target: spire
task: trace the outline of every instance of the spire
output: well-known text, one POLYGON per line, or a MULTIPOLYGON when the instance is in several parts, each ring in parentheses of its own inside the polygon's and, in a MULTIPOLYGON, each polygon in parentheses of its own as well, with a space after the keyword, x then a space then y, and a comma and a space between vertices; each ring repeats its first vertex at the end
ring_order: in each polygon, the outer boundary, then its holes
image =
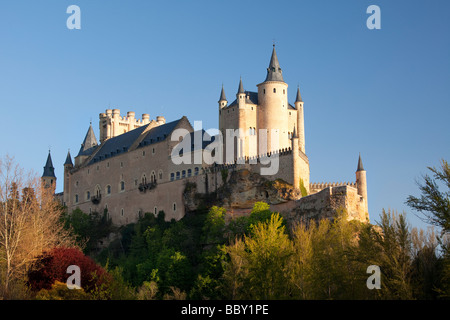
POLYGON ((79 153, 79 155, 93 147, 97 146, 98 145, 94 132, 92 128, 92 124, 90 124, 88 131, 82 144, 79 153))
POLYGON ((298 136, 296 131, 296 127, 294 124, 294 128, 292 138, 298 138, 298 136))
POLYGON ((54 177, 56 178, 54 171, 54 168, 52 162, 50 151, 49 152, 46 163, 44 167, 44 171, 42 177, 54 177))
POLYGON ((302 102, 302 98, 300 92, 299 86, 298 85, 296 100, 295 102, 302 102))
POLYGON ((220 100, 218 101, 227 101, 225 94, 223 85, 222 84, 221 96, 220 94, 220 100))
POLYGON ((65 161, 64 166, 69 165, 73 166, 73 164, 70 153, 70 150, 69 150, 65 161))
POLYGON ((238 90, 238 94, 241 93, 245 93, 242 82, 242 78, 240 78, 239 86, 238 90))
POLYGON ((273 49, 271 58, 269 66, 267 69, 267 75, 265 81, 280 81, 284 82, 282 75, 282 71, 279 63, 278 60, 275 49, 275 44, 273 44, 273 49))
POLYGON ((364 171, 363 165, 362 163, 361 156, 359 153, 359 158, 358 163, 357 172, 360 171, 364 171))

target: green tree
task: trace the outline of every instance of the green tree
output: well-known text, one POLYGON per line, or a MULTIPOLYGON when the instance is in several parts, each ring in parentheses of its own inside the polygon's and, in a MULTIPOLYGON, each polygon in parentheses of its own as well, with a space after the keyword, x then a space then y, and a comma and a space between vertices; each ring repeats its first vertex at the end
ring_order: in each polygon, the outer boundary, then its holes
POLYGON ((257 299, 280 299, 288 297, 290 293, 290 289, 287 285, 290 258, 293 254, 293 250, 291 242, 285 231, 285 227, 279 214, 273 214, 269 221, 253 224, 249 235, 245 235, 242 240, 237 239, 234 244, 230 245, 226 250, 231 258, 226 270, 226 278, 231 288, 232 298, 257 299))

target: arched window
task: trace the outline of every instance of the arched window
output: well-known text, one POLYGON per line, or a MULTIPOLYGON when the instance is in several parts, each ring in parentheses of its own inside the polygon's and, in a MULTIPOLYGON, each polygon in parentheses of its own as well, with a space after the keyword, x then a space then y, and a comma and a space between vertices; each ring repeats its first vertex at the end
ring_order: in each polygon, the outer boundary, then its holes
POLYGON ((156 175, 155 171, 152 171, 151 174, 151 182, 154 183, 156 182, 156 175))
POLYGON ((124 191, 125 189, 125 183, 126 182, 122 181, 120 183, 120 191, 124 191))
POLYGON ((199 167, 195 167, 194 172, 194 173, 196 177, 199 173, 199 167))
POLYGON ((159 170, 158 175, 159 176, 158 179, 161 180, 162 180, 163 176, 163 171, 161 170, 159 170))
POLYGON ((99 185, 97 185, 95 190, 95 194, 98 199, 101 195, 101 189, 99 185))
POLYGON ((173 181, 175 177, 175 173, 174 175, 173 171, 170 175, 170 180, 173 181))
POLYGON ((186 176, 186 170, 182 170, 182 178, 185 178, 186 176))
POLYGON ((191 177, 192 173, 192 169, 188 169, 187 171, 188 177, 191 177))
POLYGON ((147 180, 145 172, 141 177, 141 183, 143 184, 147 184, 147 180))
POLYGON ((109 195, 111 194, 111 187, 112 186, 108 185, 106 187, 106 194, 109 195))
POLYGON ((86 200, 90 200, 90 191, 87 191, 86 194, 86 200))
POLYGON ((180 179, 180 173, 178 170, 176 173, 176 180, 180 179))

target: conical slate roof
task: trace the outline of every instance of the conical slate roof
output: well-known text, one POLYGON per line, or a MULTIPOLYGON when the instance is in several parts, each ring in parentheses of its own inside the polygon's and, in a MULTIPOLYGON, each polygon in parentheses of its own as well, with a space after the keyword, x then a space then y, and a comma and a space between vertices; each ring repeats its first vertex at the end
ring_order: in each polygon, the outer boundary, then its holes
POLYGON ((93 147, 95 147, 98 145, 91 123, 88 130, 88 131, 82 144, 80 150, 78 154, 78 156, 82 155, 86 155, 91 153, 93 147))
POLYGON ((360 154, 359 157, 357 171, 364 171, 363 165, 362 162, 360 154))
POLYGON ((70 165, 73 166, 73 163, 71 157, 70 152, 69 150, 65 161, 64 166, 66 165, 70 165))
POLYGON ((242 80, 242 78, 240 78, 239 86, 238 90, 238 94, 241 93, 245 93, 245 91, 243 87, 242 80))
POLYGON ((272 54, 269 66, 267 69, 267 75, 265 81, 280 81, 284 82, 282 75, 282 71, 279 63, 275 49, 275 45, 274 44, 272 54))
POLYGON ((302 99, 299 88, 298 86, 296 100, 295 102, 302 102, 302 99))
POLYGON ((42 177, 56 177, 54 172, 54 168, 53 166, 50 152, 49 152, 44 170, 42 177))
POLYGON ((220 100, 218 101, 225 101, 227 100, 225 94, 223 85, 222 86, 221 94, 220 96, 220 100))

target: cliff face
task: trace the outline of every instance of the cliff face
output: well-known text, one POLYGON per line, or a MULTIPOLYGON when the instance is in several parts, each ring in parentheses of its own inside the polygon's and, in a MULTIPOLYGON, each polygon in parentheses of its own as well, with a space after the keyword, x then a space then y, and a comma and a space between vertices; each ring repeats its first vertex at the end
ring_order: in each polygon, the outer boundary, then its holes
POLYGON ((202 208, 207 208, 213 205, 224 207, 228 214, 235 215, 248 214, 256 202, 260 201, 268 203, 272 211, 279 212, 290 225, 300 221, 316 220, 323 218, 332 219, 337 211, 346 209, 349 219, 355 219, 364 222, 369 222, 368 214, 365 210, 365 200, 359 196, 356 188, 349 186, 328 187, 317 193, 302 197, 301 191, 281 180, 270 181, 257 173, 244 169, 237 171, 231 171, 224 183, 214 193, 204 194, 198 193, 196 184, 187 184, 183 196, 185 205, 188 211, 193 211, 202 208))
POLYGON ((200 205, 216 205, 224 207, 227 209, 251 209, 256 202, 263 201, 269 204, 277 204, 301 198, 301 191, 295 189, 290 185, 280 179, 273 181, 268 180, 257 173, 250 172, 249 170, 243 169, 244 170, 231 171, 228 178, 218 189, 217 191, 208 195, 204 195, 197 193, 196 185, 187 185, 184 194, 184 203, 188 211, 196 210, 200 205))

